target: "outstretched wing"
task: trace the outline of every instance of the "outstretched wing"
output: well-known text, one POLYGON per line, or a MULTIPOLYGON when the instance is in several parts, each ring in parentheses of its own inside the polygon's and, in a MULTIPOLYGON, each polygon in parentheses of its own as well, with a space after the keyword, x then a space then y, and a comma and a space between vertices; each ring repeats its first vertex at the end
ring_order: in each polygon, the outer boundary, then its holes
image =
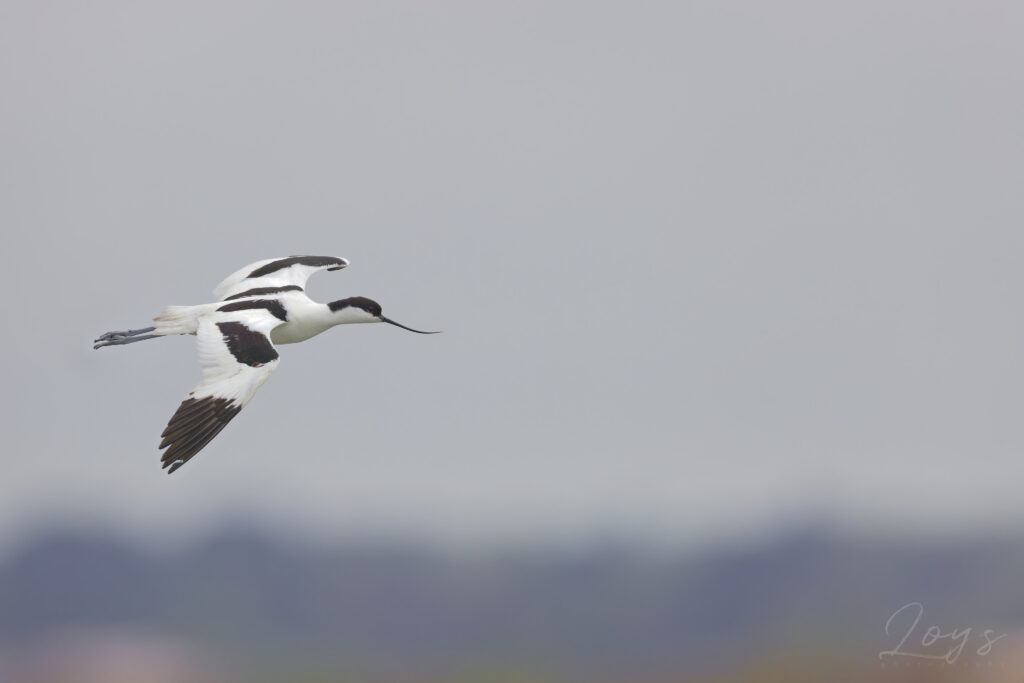
POLYGON ((302 291, 309 276, 321 270, 338 270, 347 266, 349 262, 343 258, 327 256, 291 256, 291 257, 263 260, 250 264, 230 275, 215 288, 213 293, 216 301, 241 298, 247 296, 275 294, 284 291, 302 291))
POLYGON ((167 450, 161 455, 162 466, 172 473, 205 447, 250 400, 277 365, 279 355, 270 339, 271 330, 283 322, 268 308, 257 307, 224 313, 218 312, 200 319, 197 331, 197 344, 202 373, 202 380, 181 404, 164 430, 159 448, 167 450))

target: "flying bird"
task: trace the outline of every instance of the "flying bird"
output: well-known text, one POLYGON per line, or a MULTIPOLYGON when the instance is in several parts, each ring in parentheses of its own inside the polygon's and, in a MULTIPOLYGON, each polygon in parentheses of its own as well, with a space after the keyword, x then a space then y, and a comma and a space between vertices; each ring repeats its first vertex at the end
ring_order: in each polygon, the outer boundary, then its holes
POLYGON ((413 329, 385 317, 379 303, 364 297, 352 297, 326 303, 313 302, 304 292, 305 283, 311 275, 321 270, 336 271, 350 265, 346 259, 326 256, 292 256, 255 262, 233 273, 217 286, 213 293, 216 302, 191 306, 169 306, 154 319, 155 325, 146 328, 108 332, 95 339, 94 349, 116 345, 123 345, 170 335, 195 334, 202 373, 200 382, 188 395, 171 418, 161 436, 162 467, 173 473, 206 446, 251 399, 277 366, 279 357, 276 345, 301 342, 340 324, 384 322, 420 334, 437 334, 413 329))

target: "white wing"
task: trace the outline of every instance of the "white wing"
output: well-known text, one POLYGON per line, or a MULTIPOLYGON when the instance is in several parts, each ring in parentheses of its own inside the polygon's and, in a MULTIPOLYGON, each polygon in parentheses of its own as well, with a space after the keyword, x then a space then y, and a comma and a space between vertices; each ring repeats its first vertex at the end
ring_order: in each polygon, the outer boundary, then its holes
POLYGON ((302 290, 309 276, 321 270, 338 270, 349 265, 346 259, 328 256, 294 256, 285 258, 267 259, 250 264, 230 275, 213 290, 214 299, 219 301, 241 297, 251 290, 256 290, 249 295, 265 295, 291 290, 302 290))
POLYGON ((202 373, 202 380, 181 404, 162 433, 163 440, 159 448, 167 448, 161 458, 163 466, 172 473, 208 444, 251 399, 278 364, 278 354, 270 339, 271 330, 283 322, 264 307, 223 313, 218 312, 200 319, 197 331, 197 344, 202 373))

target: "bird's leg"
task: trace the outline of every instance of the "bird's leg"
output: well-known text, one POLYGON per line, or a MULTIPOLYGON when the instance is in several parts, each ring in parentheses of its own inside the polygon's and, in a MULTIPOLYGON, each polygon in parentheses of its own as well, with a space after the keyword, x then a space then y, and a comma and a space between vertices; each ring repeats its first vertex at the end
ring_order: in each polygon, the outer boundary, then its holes
POLYGON ((139 329, 105 333, 95 340, 94 349, 112 345, 122 345, 158 337, 163 335, 143 334, 152 331, 156 328, 154 327, 139 329))
POLYGON ((149 339, 157 338, 164 335, 142 335, 144 336, 122 337, 117 337, 101 341, 95 343, 93 348, 98 349, 102 347, 113 345, 123 345, 149 339))
POLYGON ((118 331, 107 332, 101 335, 94 341, 98 342, 116 337, 129 337, 134 336, 155 330, 155 327, 148 327, 134 330, 118 331))

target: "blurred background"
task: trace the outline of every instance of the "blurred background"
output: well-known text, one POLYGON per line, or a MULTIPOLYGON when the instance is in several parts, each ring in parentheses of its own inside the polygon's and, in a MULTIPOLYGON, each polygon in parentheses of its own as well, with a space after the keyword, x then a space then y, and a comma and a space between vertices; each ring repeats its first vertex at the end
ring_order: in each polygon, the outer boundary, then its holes
POLYGON ((5 2, 0 5, 0 222, 5 230, 0 509, 0 681, 701 681, 1019 681, 1024 675, 1024 545, 1021 314, 1024 195, 1024 5, 996 2, 434 2, 5 2), (371 296, 398 322, 445 333, 426 338, 386 326, 353 326, 283 349, 280 368, 227 430, 172 478, 159 469, 158 433, 199 376, 193 338, 179 337, 93 352, 90 341, 103 331, 143 326, 166 305, 205 303, 220 279, 251 261, 294 254, 343 255, 352 266, 310 280, 313 299, 371 296))

